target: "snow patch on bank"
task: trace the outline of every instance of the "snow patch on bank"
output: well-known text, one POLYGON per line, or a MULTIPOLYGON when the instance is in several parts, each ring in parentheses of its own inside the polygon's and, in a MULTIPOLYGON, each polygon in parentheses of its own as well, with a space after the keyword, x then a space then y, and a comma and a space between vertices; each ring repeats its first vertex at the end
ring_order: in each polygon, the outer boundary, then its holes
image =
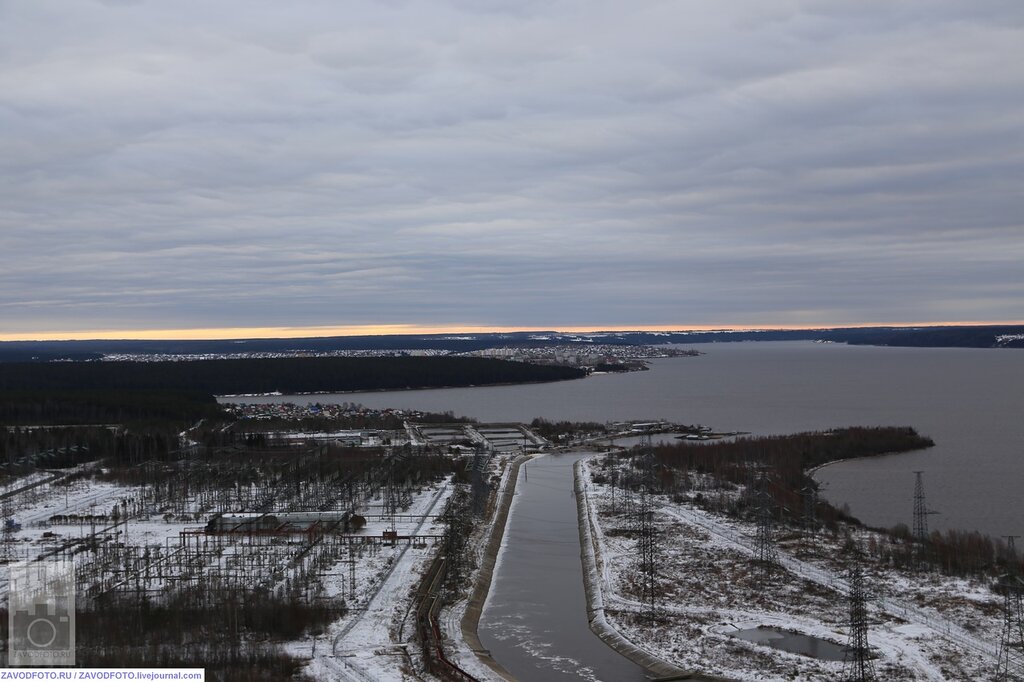
MULTIPOLYGON (((849 634, 846 628, 846 583, 831 564, 839 550, 821 538, 833 556, 803 560, 780 550, 783 574, 764 582, 752 567, 754 527, 657 495, 655 519, 667 538, 660 579, 664 595, 656 624, 644 619, 635 590, 635 548, 623 514, 610 511, 610 487, 594 482, 595 457, 580 463, 581 478, 597 556, 595 563, 608 623, 638 645, 684 668, 696 668, 735 680, 791 679, 833 680, 841 674, 843 663, 819 660, 737 639, 728 633, 765 625, 845 645, 849 634)), ((873 625, 868 639, 878 655, 875 665, 885 678, 915 680, 982 679, 992 671, 994 645, 967 632, 954 619, 975 604, 981 609, 971 612, 971 623, 984 623, 980 631, 999 634, 998 619, 981 615, 992 606, 992 594, 973 582, 930 575, 922 584, 902 574, 872 574, 872 584, 881 595, 872 605, 873 625), (964 590, 960 608, 941 613, 906 603, 906 597, 932 594, 958 597, 964 590)))

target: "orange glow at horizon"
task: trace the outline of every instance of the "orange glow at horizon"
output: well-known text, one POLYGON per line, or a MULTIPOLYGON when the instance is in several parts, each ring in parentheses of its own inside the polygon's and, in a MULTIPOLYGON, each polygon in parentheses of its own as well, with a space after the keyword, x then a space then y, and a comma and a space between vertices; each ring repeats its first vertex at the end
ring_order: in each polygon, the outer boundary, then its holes
POLYGON ((925 322, 872 322, 845 324, 801 324, 729 325, 610 325, 573 326, 547 325, 523 326, 448 325, 433 326, 410 324, 285 327, 245 327, 127 330, 97 330, 50 332, 0 333, 0 341, 151 340, 222 340, 276 338, 280 339, 317 337, 422 334, 503 333, 530 331, 553 331, 567 333, 576 333, 630 331, 653 332, 686 331, 696 332, 705 331, 796 330, 842 328, 883 327, 923 327, 1001 325, 1024 325, 1024 321, 929 321, 925 322))

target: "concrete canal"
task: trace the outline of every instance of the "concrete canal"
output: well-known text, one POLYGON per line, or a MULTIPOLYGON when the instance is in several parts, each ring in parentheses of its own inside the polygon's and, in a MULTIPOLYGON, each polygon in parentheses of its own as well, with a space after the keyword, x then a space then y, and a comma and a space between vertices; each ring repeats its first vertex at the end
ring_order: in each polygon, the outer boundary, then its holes
POLYGON ((484 609, 479 629, 480 639, 495 659, 519 679, 542 682, 572 680, 641 681, 647 679, 642 669, 608 647, 589 630, 584 589, 576 506, 573 491, 573 463, 588 453, 546 455, 529 462, 520 469, 515 499, 509 519, 490 594, 484 609))

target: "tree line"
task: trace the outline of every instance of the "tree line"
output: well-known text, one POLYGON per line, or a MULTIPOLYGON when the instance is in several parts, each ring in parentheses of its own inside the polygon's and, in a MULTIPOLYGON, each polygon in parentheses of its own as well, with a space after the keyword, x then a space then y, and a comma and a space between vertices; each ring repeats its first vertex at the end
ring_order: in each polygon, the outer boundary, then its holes
MULTIPOLYGON (((748 438, 700 444, 682 443, 655 447, 653 452, 661 467, 659 482, 663 491, 670 492, 689 479, 689 473, 707 475, 726 488, 746 490, 747 494, 732 498, 723 511, 743 516, 752 514, 757 506, 749 493, 760 485, 771 498, 778 513, 792 522, 803 523, 808 491, 817 486, 807 471, 828 462, 897 453, 931 447, 934 442, 908 427, 854 427, 824 432, 803 433, 792 435, 748 438)), ((882 563, 896 568, 918 569, 924 566, 951 575, 994 575, 1004 571, 1014 562, 1018 571, 1024 569, 1019 556, 1011 556, 1006 543, 975 531, 948 530, 944 532, 932 531, 923 548, 912 536, 905 523, 890 529, 877 529, 884 533, 881 539, 872 538, 862 550, 882 563)), ((819 499, 814 507, 817 521, 834 531, 840 530, 839 522, 858 524, 847 512, 819 499)))
POLYGON ((554 381, 581 378, 586 372, 577 368, 538 365, 483 358, 461 357, 416 357, 320 358, 298 357, 166 362, 75 362, 49 363, 0 363, 0 391, 59 391, 78 390, 111 391, 144 390, 197 391, 213 395, 280 392, 285 393, 378 390, 554 381))
MULTIPOLYGON (((814 483, 805 472, 810 469, 834 461, 912 451, 934 446, 932 439, 920 435, 912 427, 850 427, 823 432, 811 432, 780 436, 748 437, 720 441, 663 445, 654 448, 655 455, 664 466, 672 469, 695 470, 738 484, 749 483, 752 463, 764 470, 781 496, 785 491, 794 494, 814 483)), ((799 507, 796 501, 779 499, 780 503, 789 503, 799 507)))
MULTIPOLYGON (((219 416, 223 412, 212 395, 196 391, 180 390, 107 390, 73 386, 54 390, 0 390, 0 424, 11 426, 31 425, 125 424, 135 422, 169 420, 177 422, 193 422, 199 419, 219 416)), ((32 379, 30 374, 23 379, 26 384, 32 379)))

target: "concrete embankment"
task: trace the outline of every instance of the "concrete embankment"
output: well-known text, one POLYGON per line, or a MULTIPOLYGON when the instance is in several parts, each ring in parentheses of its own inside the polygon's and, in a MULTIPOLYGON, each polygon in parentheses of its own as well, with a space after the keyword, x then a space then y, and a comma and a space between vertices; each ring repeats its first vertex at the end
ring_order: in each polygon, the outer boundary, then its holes
POLYGON ((504 680, 514 681, 515 677, 496 661, 483 646, 478 635, 479 621, 491 584, 498 554, 500 550, 511 505, 514 495, 520 466, 531 458, 528 454, 516 458, 511 465, 495 510, 495 516, 483 555, 480 568, 461 623, 461 628, 463 639, 484 664, 504 680))
POLYGON ((590 628, 607 645, 646 670, 657 680, 701 680, 711 682, 720 682, 722 678, 706 676, 694 671, 688 671, 663 660, 634 644, 608 623, 605 613, 605 605, 600 576, 601 564, 600 549, 595 541, 591 523, 596 522, 592 519, 589 501, 582 477, 582 461, 577 461, 574 466, 574 486, 576 497, 584 583, 590 628))

